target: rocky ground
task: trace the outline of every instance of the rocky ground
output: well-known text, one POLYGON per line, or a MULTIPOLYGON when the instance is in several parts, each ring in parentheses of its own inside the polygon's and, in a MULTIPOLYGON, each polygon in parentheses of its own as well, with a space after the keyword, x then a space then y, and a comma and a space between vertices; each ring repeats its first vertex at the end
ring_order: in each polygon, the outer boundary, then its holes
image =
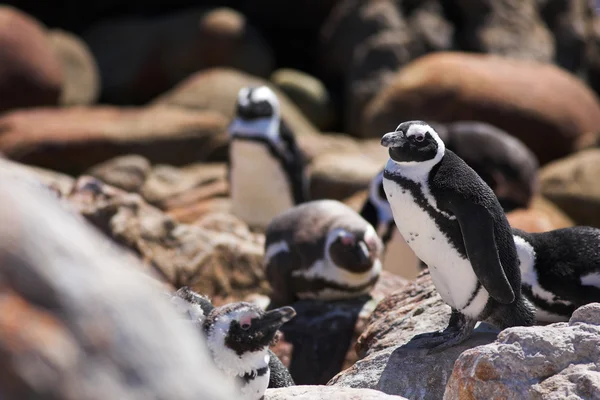
MULTIPOLYGON (((507 213, 511 225, 532 233, 576 225, 600 226, 600 18, 589 1, 485 0, 307 0, 302 2, 265 0, 164 0, 14 1, 0 5, 0 300, 1 398, 86 399, 106 398, 209 399, 232 398, 192 331, 171 323, 172 313, 157 294, 186 285, 211 297, 216 305, 243 299, 263 304, 270 291, 262 268, 264 233, 251 230, 231 212, 226 167, 228 152, 227 132, 238 90, 245 85, 267 84, 278 94, 284 117, 307 156, 311 198, 335 198, 360 210, 371 178, 380 171, 388 156, 378 139, 401 121, 418 118, 445 123, 470 119, 495 125, 523 142, 539 160, 538 181, 530 205, 507 213)), ((413 335, 444 327, 450 314, 424 271, 414 282, 386 272, 370 296, 340 303, 298 302, 298 317, 288 323, 275 350, 301 387, 268 390, 265 399, 339 399, 600 399, 600 303, 578 309, 569 322, 499 332, 482 324, 470 341, 432 357, 407 345, 413 335)))

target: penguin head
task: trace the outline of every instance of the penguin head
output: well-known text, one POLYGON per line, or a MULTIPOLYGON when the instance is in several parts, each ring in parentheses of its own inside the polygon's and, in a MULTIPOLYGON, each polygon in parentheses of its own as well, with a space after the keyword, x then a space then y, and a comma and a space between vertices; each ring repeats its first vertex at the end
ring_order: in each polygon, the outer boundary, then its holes
POLYGON ((359 229, 336 228, 329 232, 326 244, 326 255, 336 266, 354 273, 362 273, 371 269, 380 256, 382 251, 383 245, 380 239, 377 235, 372 225, 369 224, 359 229))
POLYGON ((234 119, 228 130, 232 136, 244 136, 259 137, 271 140, 277 140, 279 135, 280 107, 278 99, 275 93, 267 86, 250 86, 239 89, 234 119))
POLYGON ((381 145, 388 148, 390 159, 395 163, 404 165, 408 164, 429 163, 437 164, 445 154, 445 146, 438 134, 430 125, 423 121, 407 121, 400 124, 394 132, 386 133, 381 140, 381 145))
POLYGON ((283 324, 293 318, 297 314, 292 307, 287 306, 265 311, 259 307, 247 302, 238 302, 225 305, 214 309, 206 319, 204 323, 204 328, 207 334, 207 342, 214 359, 221 368, 239 371, 248 371, 263 360, 270 345, 273 341, 278 330, 283 324))

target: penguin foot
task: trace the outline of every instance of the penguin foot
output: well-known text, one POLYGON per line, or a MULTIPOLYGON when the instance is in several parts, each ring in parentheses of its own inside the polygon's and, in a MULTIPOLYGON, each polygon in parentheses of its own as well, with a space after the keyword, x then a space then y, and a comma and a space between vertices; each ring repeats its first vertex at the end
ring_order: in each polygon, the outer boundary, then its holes
POLYGON ((470 337, 473 331, 477 321, 457 312, 453 310, 453 313, 450 319, 448 327, 443 330, 416 335, 410 340, 411 347, 423 348, 428 350, 426 354, 435 354, 461 343, 470 337))

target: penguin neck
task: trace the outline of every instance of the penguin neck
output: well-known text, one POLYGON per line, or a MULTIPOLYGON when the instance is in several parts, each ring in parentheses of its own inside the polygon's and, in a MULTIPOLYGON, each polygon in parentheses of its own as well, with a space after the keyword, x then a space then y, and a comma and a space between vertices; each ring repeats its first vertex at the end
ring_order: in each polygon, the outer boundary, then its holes
POLYGON ((426 181, 433 167, 439 163, 443 157, 443 153, 438 153, 438 155, 430 160, 418 162, 413 161, 405 162, 399 162, 395 161, 390 158, 386 164, 385 170, 393 175, 398 175, 417 182, 426 181))
POLYGON ((270 118, 264 118, 253 120, 246 120, 236 117, 230 125, 229 130, 234 136, 250 138, 264 138, 276 145, 280 145, 281 141, 280 132, 280 119, 278 115, 276 115, 270 118))

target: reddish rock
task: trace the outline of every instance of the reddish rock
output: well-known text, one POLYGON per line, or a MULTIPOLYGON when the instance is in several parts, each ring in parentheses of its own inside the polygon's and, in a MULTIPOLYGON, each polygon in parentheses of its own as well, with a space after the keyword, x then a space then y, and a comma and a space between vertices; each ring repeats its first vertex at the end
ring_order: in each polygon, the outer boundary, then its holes
POLYGON ((102 106, 97 107, 43 108, 13 111, 0 116, 0 150, 10 159, 59 171, 78 174, 99 163, 119 155, 136 154, 143 156, 153 163, 164 163, 179 165, 205 160, 226 158, 228 141, 225 131, 228 123, 223 116, 214 112, 199 112, 166 107, 141 108, 133 107, 123 108, 102 106))
POLYGON ((506 214, 507 218, 511 226, 531 233, 547 231, 574 226, 574 222, 562 211, 552 203, 541 196, 533 197, 532 203, 528 209, 517 209, 506 214))
POLYGON ((529 61, 512 60, 497 56, 449 52, 442 52, 422 57, 401 69, 392 82, 372 100, 363 115, 360 134, 365 137, 380 137, 384 133, 394 129, 402 121, 420 119, 447 122, 463 120, 476 120, 489 123, 520 139, 536 154, 541 164, 566 155, 573 151, 582 135, 595 131, 600 124, 600 107, 597 96, 579 79, 556 66, 529 61))
POLYGON ((52 49, 52 45, 46 34, 45 28, 35 19, 12 7, 0 6, 0 111, 18 108, 58 104, 62 89, 63 77, 61 64, 52 49))

